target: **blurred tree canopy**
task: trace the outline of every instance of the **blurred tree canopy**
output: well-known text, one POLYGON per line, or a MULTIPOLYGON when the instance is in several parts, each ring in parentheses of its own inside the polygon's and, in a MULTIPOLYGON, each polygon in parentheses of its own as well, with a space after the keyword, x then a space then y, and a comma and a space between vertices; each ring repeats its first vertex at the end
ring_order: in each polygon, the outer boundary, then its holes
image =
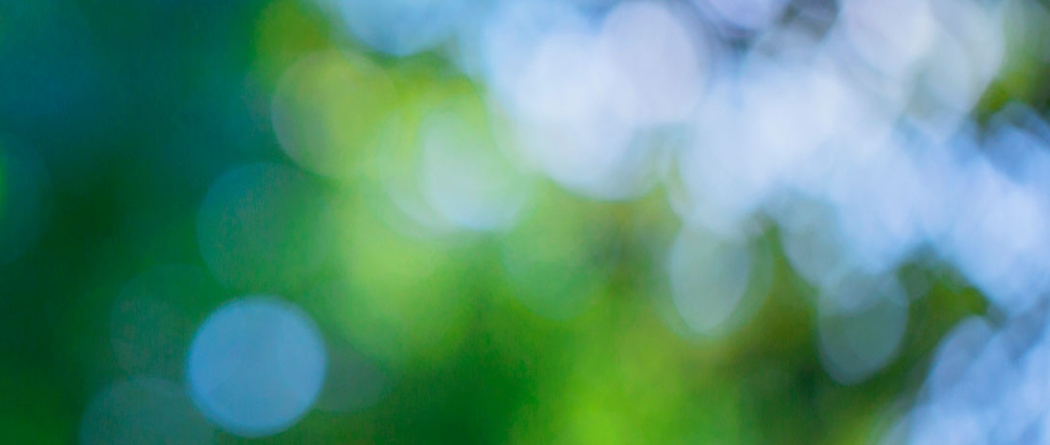
MULTIPOLYGON (((400 213, 417 199, 413 147, 428 136, 421 126, 427 110, 454 108, 468 138, 480 129, 502 125, 481 103, 485 90, 435 50, 398 58, 373 50, 340 32, 324 9, 295 0, 208 2, 196 0, 44 0, 0 3, 0 315, 0 443, 75 443, 83 440, 83 414, 99 392, 115 382, 136 378, 141 370, 124 358, 114 331, 159 353, 134 359, 167 363, 167 379, 182 385, 184 349, 208 315, 231 299, 258 294, 276 294, 302 308, 315 320, 329 348, 329 385, 350 385, 351 401, 320 402, 292 428, 269 437, 250 439, 217 430, 214 443, 361 444, 378 443, 875 444, 920 388, 938 341, 961 319, 989 311, 983 296, 949 267, 932 262, 910 263, 896 272, 913 298, 897 360, 868 380, 848 387, 824 371, 816 341, 816 288, 797 275, 782 251, 780 230, 770 223, 745 248, 766 263, 747 285, 762 295, 751 317, 729 333, 715 337, 693 334, 673 310, 665 255, 682 227, 661 185, 630 201, 600 201, 578 196, 544 178, 527 177, 529 200, 513 228, 465 234, 438 227, 420 227, 400 213), (288 130, 312 144, 344 144, 356 148, 333 158, 287 155, 271 122, 275 97, 287 93, 288 109, 310 114, 311 128, 288 130), (335 367, 339 354, 365 358, 377 375, 370 393, 355 389, 354 373, 335 367), (119 304, 128 293, 146 293, 166 303, 162 314, 119 304), (283 76, 308 54, 320 64, 298 84, 282 89, 283 76), (373 128, 391 124, 383 150, 370 148, 373 128), (151 341, 150 328, 171 329, 171 337, 151 341), (346 75, 358 81, 359 90, 340 90, 346 75), (368 115, 359 128, 338 117, 368 115), (390 199, 388 187, 405 192, 390 199)), ((1029 28, 1011 44, 1004 68, 983 97, 975 114, 990 115, 1009 102, 1023 102, 1042 112, 1048 104, 1046 28, 1029 28)))

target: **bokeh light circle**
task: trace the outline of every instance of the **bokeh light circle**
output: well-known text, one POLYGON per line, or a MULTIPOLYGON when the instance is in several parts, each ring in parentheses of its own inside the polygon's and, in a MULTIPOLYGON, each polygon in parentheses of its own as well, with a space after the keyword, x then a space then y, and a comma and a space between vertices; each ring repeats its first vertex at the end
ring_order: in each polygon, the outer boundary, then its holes
POLYGON ((385 71, 363 56, 337 51, 325 51, 303 57, 283 73, 275 89, 271 106, 272 126, 284 152, 301 168, 326 177, 344 180, 362 171, 368 164, 373 152, 377 128, 393 107, 396 97, 394 84, 385 71))
POLYGON ((831 377, 840 383, 849 385, 863 382, 890 364, 899 351, 907 326, 909 301, 899 283, 891 277, 872 277, 860 275, 849 275, 823 290, 818 307, 818 341, 821 361, 831 377))
POLYGON ((699 103, 706 81, 707 56, 698 39, 699 34, 687 28, 688 23, 680 19, 681 11, 676 11, 666 3, 650 1, 632 1, 619 3, 605 18, 600 35, 602 50, 607 52, 625 81, 627 100, 621 102, 631 107, 623 112, 631 117, 634 124, 653 125, 685 122, 699 103))
POLYGON ((421 178, 424 198, 441 216, 455 224, 472 230, 495 231, 508 229, 515 223, 526 202, 528 193, 525 181, 504 156, 496 150, 492 140, 484 137, 484 132, 470 126, 466 119, 454 110, 437 110, 425 118, 420 130, 422 166, 421 178))
POLYGON ((745 295, 751 280, 752 260, 747 244, 721 239, 695 230, 685 229, 680 234, 670 252, 669 269, 673 302, 679 314, 692 331, 707 334, 714 334, 722 332, 726 323, 737 309, 745 295))
POLYGON ((423 84, 382 126, 377 144, 380 148, 376 170, 391 204, 405 217, 425 232, 443 234, 458 231, 499 232, 513 227, 529 198, 531 182, 501 145, 483 98, 475 86, 459 78, 423 84))
POLYGON ((257 296, 231 302, 213 313, 199 329, 192 343, 188 362, 187 377, 194 402, 211 421, 230 433, 245 437, 261 437, 284 431, 299 421, 313 405, 324 383, 327 363, 327 355, 322 335, 309 316, 296 306, 273 297, 257 296))

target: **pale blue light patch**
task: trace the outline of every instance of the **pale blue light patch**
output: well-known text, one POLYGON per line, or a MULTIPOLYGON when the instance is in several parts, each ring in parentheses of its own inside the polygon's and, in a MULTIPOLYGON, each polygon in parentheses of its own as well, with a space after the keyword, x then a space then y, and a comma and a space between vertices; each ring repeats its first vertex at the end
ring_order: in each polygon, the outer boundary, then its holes
POLYGON ((406 56, 436 47, 450 38, 467 6, 467 0, 322 0, 336 2, 335 6, 349 31, 362 42, 378 51, 397 56, 406 56))
POLYGON ((737 28, 752 30, 758 30, 769 28, 782 14, 789 2, 785 0, 694 0, 695 3, 710 15, 713 20, 727 24, 737 28))
POLYGON ((325 380, 327 357, 323 337, 308 315, 295 306, 272 297, 250 297, 227 304, 212 314, 198 330, 190 350, 187 375, 194 402, 211 421, 230 433, 245 437, 267 436, 286 430, 298 422, 314 404, 325 380))
POLYGON ((954 191, 957 196, 965 196, 966 205, 961 206, 956 221, 940 244, 941 249, 972 282, 987 295, 992 302, 1009 314, 1017 314, 1026 311, 1040 300, 1043 293, 1050 288, 1050 275, 1046 272, 1050 266, 1050 229, 1046 226, 1049 219, 1046 205, 1038 198, 1035 190, 1018 185, 993 168, 985 159, 972 161, 966 168, 968 182, 963 189, 954 191))
POLYGON ((680 234, 670 252, 669 269, 673 302, 680 316, 693 332, 713 335, 724 333, 732 316, 737 312, 748 289, 751 277, 752 261, 746 240, 731 241, 720 239, 708 233, 701 233, 695 230, 685 229, 680 234))
POLYGON ((454 225, 470 230, 485 231, 500 231, 512 228, 528 199, 528 182, 524 177, 497 148, 486 128, 471 128, 468 122, 453 109, 449 110, 439 109, 425 118, 421 130, 421 150, 420 182, 424 199, 437 213, 454 225))
POLYGON ((1047 310, 1042 307, 1005 321, 1002 325, 994 326, 986 319, 975 317, 965 320, 946 336, 934 360, 924 388, 915 407, 901 419, 895 432, 882 442, 887 445, 897 444, 921 445, 946 443, 975 444, 1047 444, 1050 421, 1050 352, 1046 328, 1047 310))

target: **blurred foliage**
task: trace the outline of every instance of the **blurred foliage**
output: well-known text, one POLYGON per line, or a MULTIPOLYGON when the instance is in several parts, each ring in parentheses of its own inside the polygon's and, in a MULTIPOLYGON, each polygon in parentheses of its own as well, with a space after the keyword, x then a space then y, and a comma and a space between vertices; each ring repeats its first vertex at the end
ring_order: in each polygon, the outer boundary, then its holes
MULTIPOLYGON (((534 202, 515 229, 486 235, 424 237, 407 234, 383 192, 377 169, 411 169, 398 154, 369 152, 371 130, 396 112, 404 127, 392 128, 393 146, 413 147, 424 109, 453 105, 485 127, 476 88, 432 54, 396 60, 370 53, 334 34, 323 13, 294 0, 259 2, 41 0, 0 2, 0 122, 4 154, 25 146, 48 167, 46 209, 36 221, 42 234, 22 256, 0 267, 0 443, 75 443, 81 413, 98 389, 128 375, 111 343, 111 311, 130 282, 162 265, 183 264, 172 272, 198 278, 171 278, 191 299, 171 299, 189 332, 226 299, 248 293, 278 293, 304 307, 318 321, 330 342, 344 344, 389 370, 393 387, 376 406, 349 414, 315 411, 287 432, 254 441, 220 433, 218 443, 323 443, 869 444, 919 385, 935 342, 960 318, 986 310, 981 297, 948 272, 925 266, 903 270, 929 282, 929 291, 912 306, 904 346, 897 362, 871 380, 849 388, 836 383, 823 371, 814 344, 813 289, 790 271, 772 229, 760 241, 772 249, 770 290, 754 318, 735 332, 716 339, 678 335, 663 306, 668 292, 661 253, 670 246, 679 225, 658 189, 632 203, 597 203, 573 196, 540 179, 530 179, 534 202), (242 245, 246 256, 279 246, 253 264, 234 257, 229 280, 212 278, 198 245, 211 243, 206 195, 212 183, 234 168, 272 169, 286 187, 260 198, 279 201, 261 224, 283 221, 270 245, 242 245), (287 100, 321 113, 302 134, 323 135, 317 143, 363 147, 345 158, 303 158, 296 161, 316 169, 296 173, 271 128, 269 98, 283 75, 309 53, 316 64, 287 100), (367 82, 358 90, 342 90, 347 73, 367 82), (362 108, 370 112, 353 126, 338 119, 362 108)), ((1019 98, 1041 105, 1047 100, 1046 59, 1026 42, 1045 39, 1045 28, 1026 27, 1018 37, 1004 74, 984 99, 985 110, 1019 98)), ((8 158, 0 155, 0 184, 9 184, 8 158)), ((0 209, 16 198, 0 187, 0 209)))

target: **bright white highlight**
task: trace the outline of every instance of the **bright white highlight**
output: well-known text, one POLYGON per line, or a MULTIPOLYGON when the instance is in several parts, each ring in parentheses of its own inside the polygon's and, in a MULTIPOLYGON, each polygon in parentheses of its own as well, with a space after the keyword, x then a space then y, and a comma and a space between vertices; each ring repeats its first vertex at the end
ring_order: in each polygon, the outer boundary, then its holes
POLYGON ((587 17, 569 7, 538 2, 532 11, 518 10, 514 1, 503 7, 485 33, 491 42, 482 49, 490 63, 485 73, 500 106, 508 111, 522 155, 534 167, 569 189, 599 199, 623 199, 647 191, 657 179, 656 148, 645 132, 662 125, 685 124, 697 105, 705 88, 707 55, 699 40, 665 3, 647 2, 625 2, 612 9, 598 24, 590 24, 587 17))

